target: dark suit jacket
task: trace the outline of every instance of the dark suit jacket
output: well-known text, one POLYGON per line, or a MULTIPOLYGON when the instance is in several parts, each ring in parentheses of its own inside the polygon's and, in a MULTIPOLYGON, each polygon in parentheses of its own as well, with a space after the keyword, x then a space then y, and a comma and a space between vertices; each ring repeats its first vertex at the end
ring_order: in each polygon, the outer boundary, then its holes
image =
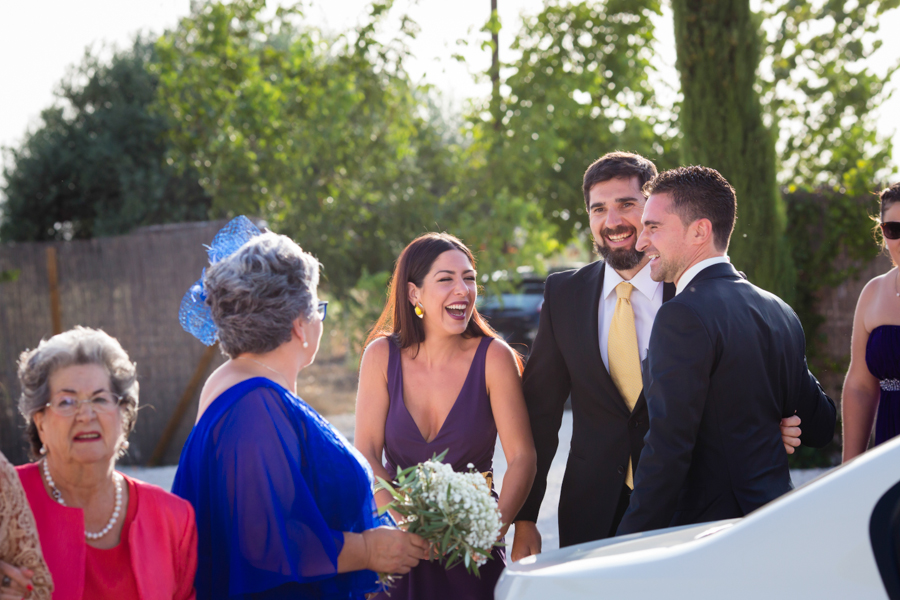
MULTIPOLYGON (((523 375, 523 387, 537 453, 537 472, 532 489, 516 520, 536 521, 546 488, 547 475, 558 445, 558 434, 567 397, 571 394, 573 425, 571 449, 562 486, 558 513, 560 545, 565 546, 608 537, 624 481, 629 455, 637 466, 648 425, 646 401, 641 395, 632 413, 615 386, 602 362, 599 343, 598 309, 603 286, 604 262, 598 261, 580 269, 551 275, 546 282, 538 332, 523 375)), ((667 284, 664 290, 664 300, 674 296, 674 286, 667 284)))
POLYGON ((643 370, 644 388, 648 403, 650 426, 635 479, 635 487, 628 509, 617 532, 621 534, 743 516, 791 489, 787 457, 781 440, 780 419, 796 414, 801 417, 801 443, 814 447, 824 446, 833 438, 836 414, 834 405, 806 366, 804 333, 795 312, 779 298, 744 281, 729 263, 713 265, 701 271, 683 292, 662 307, 656 317, 643 370))

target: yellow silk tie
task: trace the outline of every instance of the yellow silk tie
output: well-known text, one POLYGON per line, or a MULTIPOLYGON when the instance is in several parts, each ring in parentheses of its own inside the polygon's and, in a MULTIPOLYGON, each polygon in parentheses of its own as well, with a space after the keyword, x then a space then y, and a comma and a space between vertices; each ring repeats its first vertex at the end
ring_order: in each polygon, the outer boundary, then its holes
MULTIPOLYGON (((630 300, 633 287, 631 283, 623 281, 616 286, 617 299, 608 337, 608 357, 610 376, 632 412, 643 387, 634 313, 630 300)), ((625 484, 633 490, 633 469, 630 456, 625 484)))

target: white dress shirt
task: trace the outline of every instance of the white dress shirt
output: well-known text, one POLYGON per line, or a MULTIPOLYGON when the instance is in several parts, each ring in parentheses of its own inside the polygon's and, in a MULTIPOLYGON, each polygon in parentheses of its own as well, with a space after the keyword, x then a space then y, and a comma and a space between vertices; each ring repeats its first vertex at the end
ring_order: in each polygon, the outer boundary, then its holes
POLYGON ((701 271, 713 265, 723 263, 730 263, 729 256, 719 256, 703 260, 693 265, 684 272, 676 284, 676 295, 680 294, 701 271))
MULTIPOLYGON (((663 283, 651 280, 649 264, 644 266, 630 281, 634 287, 630 299, 635 316, 635 322, 640 360, 646 358, 650 335, 654 319, 663 302, 663 283)), ((625 279, 606 263, 603 285, 598 309, 599 343, 603 364, 609 371, 608 337, 617 299, 615 287, 625 279)))

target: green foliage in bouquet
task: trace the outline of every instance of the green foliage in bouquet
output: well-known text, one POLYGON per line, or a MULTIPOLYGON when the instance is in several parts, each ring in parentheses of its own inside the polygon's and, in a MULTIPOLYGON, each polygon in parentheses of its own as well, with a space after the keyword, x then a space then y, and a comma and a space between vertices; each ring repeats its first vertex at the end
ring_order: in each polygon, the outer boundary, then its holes
POLYGON ((472 470, 467 473, 454 472, 451 466, 443 463, 447 450, 430 460, 397 472, 396 486, 378 477, 380 486, 392 494, 394 501, 380 509, 381 514, 390 508, 404 517, 399 524, 409 532, 417 534, 432 545, 439 561, 448 570, 461 563, 473 574, 480 577, 479 566, 491 558, 491 548, 502 545, 497 540, 502 525, 496 501, 491 495, 490 488, 482 475, 472 470))

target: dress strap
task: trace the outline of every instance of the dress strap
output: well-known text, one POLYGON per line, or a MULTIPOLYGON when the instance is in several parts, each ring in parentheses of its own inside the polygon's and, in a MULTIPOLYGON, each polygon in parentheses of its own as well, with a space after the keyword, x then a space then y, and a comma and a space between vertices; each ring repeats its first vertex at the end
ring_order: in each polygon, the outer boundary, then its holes
POLYGON ((476 381, 478 386, 477 390, 479 395, 483 395, 487 399, 486 376, 486 356, 488 348, 494 338, 489 336, 483 336, 477 349, 476 354, 473 360, 473 368, 478 370, 476 381))
POLYGON ((401 361, 401 352, 399 347, 393 337, 389 336, 387 340, 389 348, 389 359, 387 373, 387 379, 390 405, 392 406, 397 402, 402 402, 403 379, 401 361))

